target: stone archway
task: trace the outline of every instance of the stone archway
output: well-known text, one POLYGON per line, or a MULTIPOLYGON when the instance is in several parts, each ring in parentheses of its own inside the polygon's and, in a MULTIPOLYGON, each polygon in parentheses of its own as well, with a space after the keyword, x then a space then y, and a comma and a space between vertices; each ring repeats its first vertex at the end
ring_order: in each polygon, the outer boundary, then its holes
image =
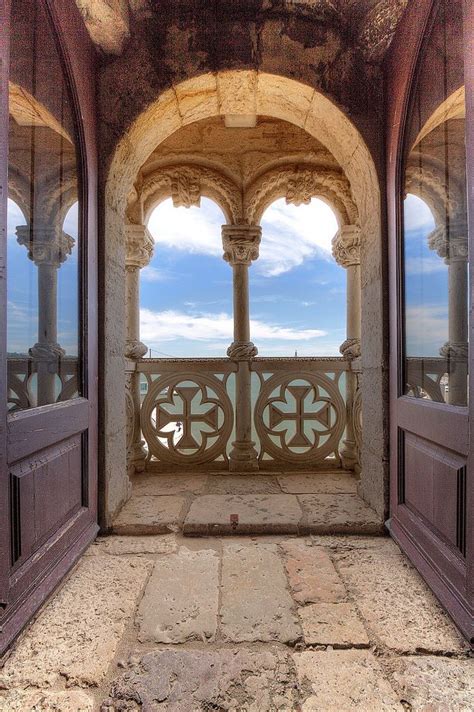
POLYGON ((362 381, 363 421, 361 495, 383 516, 387 497, 385 412, 383 309, 382 257, 380 190, 374 161, 358 130, 337 106, 320 92, 309 86, 288 78, 257 71, 224 71, 201 75, 182 82, 166 91, 139 116, 118 143, 110 165, 105 185, 104 295, 105 325, 103 359, 107 366, 104 373, 103 427, 105 446, 103 475, 104 507, 104 524, 108 524, 129 493, 129 483, 126 474, 126 437, 125 380, 123 356, 125 309, 123 290, 125 262, 125 219, 128 198, 139 170, 153 150, 180 127, 213 116, 235 116, 262 115, 280 119, 299 126, 322 143, 335 157, 350 185, 352 196, 358 211, 362 237, 361 259, 362 279, 362 341, 364 345, 362 363, 364 373, 362 381))

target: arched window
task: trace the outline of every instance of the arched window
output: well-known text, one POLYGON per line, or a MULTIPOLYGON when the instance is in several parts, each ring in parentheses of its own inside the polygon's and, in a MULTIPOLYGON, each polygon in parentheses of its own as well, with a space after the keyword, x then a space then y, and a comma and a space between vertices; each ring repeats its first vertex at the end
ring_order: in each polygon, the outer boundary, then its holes
POLYGON ((251 301, 251 308, 254 319, 269 326, 268 338, 259 339, 252 329, 252 336, 262 356, 294 356, 296 351, 301 356, 339 355, 339 346, 344 341, 346 332, 346 273, 333 259, 331 242, 338 229, 336 217, 330 206, 321 199, 312 199, 310 203, 297 206, 286 203, 284 199, 278 199, 267 208, 262 219, 262 241, 260 247, 260 257, 253 267, 251 301))

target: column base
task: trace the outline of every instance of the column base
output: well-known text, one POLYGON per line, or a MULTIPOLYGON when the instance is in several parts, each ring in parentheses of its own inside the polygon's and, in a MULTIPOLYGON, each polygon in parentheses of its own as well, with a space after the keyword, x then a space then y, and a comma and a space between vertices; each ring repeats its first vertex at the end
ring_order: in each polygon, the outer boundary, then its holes
POLYGON ((129 467, 135 473, 140 473, 144 471, 146 467, 146 461, 147 453, 143 446, 144 440, 137 444, 129 451, 127 459, 128 459, 129 467))
POLYGON ((343 440, 343 446, 340 451, 340 455, 342 463, 344 469, 349 470, 353 470, 359 462, 356 442, 351 440, 343 440))
POLYGON ((229 470, 232 472, 254 472, 259 470, 257 451, 254 447, 255 443, 251 441, 234 441, 232 444, 232 450, 229 456, 229 470))

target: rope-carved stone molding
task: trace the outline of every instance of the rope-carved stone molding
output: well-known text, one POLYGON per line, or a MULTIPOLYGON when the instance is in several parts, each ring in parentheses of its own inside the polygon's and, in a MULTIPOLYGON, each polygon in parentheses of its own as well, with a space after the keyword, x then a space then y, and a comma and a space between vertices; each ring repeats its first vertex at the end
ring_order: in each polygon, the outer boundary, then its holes
POLYGON ((250 185, 244 196, 244 217, 246 222, 250 224, 258 224, 268 206, 277 199, 284 197, 287 203, 297 205, 308 204, 313 197, 320 197, 326 199, 337 214, 340 224, 357 224, 359 219, 357 208, 353 200, 349 181, 343 174, 338 171, 304 165, 300 166, 292 165, 285 167, 280 167, 263 174, 250 185))
POLYGON ((172 197, 174 207, 183 207, 199 206, 202 195, 212 199, 221 207, 228 223, 235 224, 242 221, 242 195, 240 187, 223 174, 213 169, 197 165, 179 165, 160 168, 152 174, 144 179, 142 185, 137 188, 138 197, 143 207, 143 217, 145 223, 156 205, 167 197, 172 197))

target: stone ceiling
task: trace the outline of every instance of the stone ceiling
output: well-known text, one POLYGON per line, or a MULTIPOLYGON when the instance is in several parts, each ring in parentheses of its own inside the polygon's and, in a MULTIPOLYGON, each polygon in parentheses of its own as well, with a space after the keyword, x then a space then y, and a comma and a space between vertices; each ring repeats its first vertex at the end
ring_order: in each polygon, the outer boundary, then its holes
MULTIPOLYGON (((270 12, 282 12, 302 14, 320 21, 326 20, 337 23, 349 42, 359 46, 368 62, 381 62, 390 44, 399 21, 409 0, 252 0, 251 4, 259 11, 270 12)), ((106 54, 120 55, 130 35, 130 24, 132 16, 146 14, 152 9, 159 9, 160 0, 76 0, 92 39, 98 48, 106 54)), ((191 10, 192 0, 175 0, 175 8, 185 13, 191 10)), ((241 5, 249 6, 249 0, 245 0, 241 5)), ((236 5, 232 5, 232 11, 236 11, 236 5)), ((232 4, 236 0, 225 0, 232 4)))

